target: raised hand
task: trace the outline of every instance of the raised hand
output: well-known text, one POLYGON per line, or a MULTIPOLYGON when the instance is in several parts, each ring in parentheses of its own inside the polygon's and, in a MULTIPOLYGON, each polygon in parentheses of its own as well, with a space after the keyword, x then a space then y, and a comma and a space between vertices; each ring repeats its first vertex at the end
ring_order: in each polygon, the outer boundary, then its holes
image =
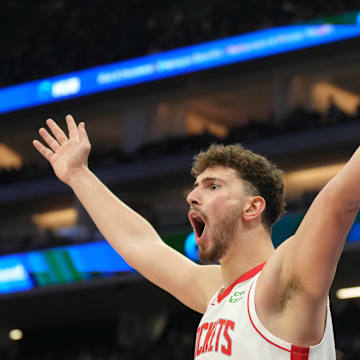
POLYGON ((52 135, 44 128, 39 128, 39 134, 49 147, 44 146, 40 141, 35 140, 33 142, 34 147, 49 161, 53 168, 55 173, 60 180, 69 185, 70 179, 77 171, 88 167, 88 158, 91 147, 85 128, 85 125, 82 121, 78 126, 71 115, 67 115, 66 120, 68 131, 68 137, 53 119, 49 119, 45 122, 51 131, 52 135))

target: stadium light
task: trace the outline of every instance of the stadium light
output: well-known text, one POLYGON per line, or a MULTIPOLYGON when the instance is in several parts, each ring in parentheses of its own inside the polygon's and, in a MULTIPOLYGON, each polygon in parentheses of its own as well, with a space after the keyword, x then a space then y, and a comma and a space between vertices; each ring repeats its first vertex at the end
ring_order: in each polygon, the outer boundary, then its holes
POLYGON ((338 299, 347 299, 356 298, 360 297, 360 286, 356 286, 358 287, 352 287, 339 289, 336 291, 336 295, 338 299))
POLYGON ((13 329, 9 331, 9 338, 14 341, 17 341, 22 339, 23 337, 23 332, 19 329, 13 329))

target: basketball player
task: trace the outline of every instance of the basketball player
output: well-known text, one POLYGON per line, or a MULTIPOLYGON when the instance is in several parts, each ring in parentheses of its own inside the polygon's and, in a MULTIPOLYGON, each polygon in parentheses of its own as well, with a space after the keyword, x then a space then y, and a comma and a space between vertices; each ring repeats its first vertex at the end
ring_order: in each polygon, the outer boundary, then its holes
POLYGON ((360 150, 356 151, 344 168, 323 188, 314 201, 295 234, 275 250, 271 241, 271 227, 284 210, 282 172, 268 160, 237 145, 227 146, 215 145, 195 157, 193 172, 196 178, 193 190, 188 194, 189 220, 195 231, 200 259, 209 265, 198 265, 166 245, 148 222, 114 196, 86 166, 91 146, 83 123, 77 124, 69 114, 66 118, 68 135, 51 118, 47 122, 50 132, 42 127, 39 132, 47 146, 35 139, 33 145, 50 163, 59 179, 70 186, 107 240, 126 261, 152 282, 170 293, 193 310, 204 314, 197 331, 194 355, 198 360, 225 359, 248 360, 332 360, 336 358, 331 316, 329 309, 328 294, 347 234, 359 209, 360 189, 360 150), (216 262, 221 265, 210 265, 216 262))

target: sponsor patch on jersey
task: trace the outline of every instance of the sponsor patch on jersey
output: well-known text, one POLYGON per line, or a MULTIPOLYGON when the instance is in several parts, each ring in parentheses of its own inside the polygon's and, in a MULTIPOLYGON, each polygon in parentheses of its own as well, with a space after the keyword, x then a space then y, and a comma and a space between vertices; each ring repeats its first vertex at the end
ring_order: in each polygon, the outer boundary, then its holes
POLYGON ((236 291, 232 294, 231 295, 228 302, 231 303, 236 303, 244 299, 244 298, 246 294, 247 290, 243 290, 241 291, 236 291))

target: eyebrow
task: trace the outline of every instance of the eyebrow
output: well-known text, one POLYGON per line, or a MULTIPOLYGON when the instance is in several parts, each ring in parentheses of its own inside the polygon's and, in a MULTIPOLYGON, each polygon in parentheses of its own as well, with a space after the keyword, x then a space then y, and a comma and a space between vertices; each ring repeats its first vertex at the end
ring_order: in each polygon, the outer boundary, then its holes
MULTIPOLYGON (((200 183, 204 183, 208 182, 215 181, 223 182, 224 180, 217 177, 207 177, 203 178, 200 182, 200 183)), ((200 185, 199 184, 196 180, 194 184, 193 183, 193 188, 195 188, 200 185)))

